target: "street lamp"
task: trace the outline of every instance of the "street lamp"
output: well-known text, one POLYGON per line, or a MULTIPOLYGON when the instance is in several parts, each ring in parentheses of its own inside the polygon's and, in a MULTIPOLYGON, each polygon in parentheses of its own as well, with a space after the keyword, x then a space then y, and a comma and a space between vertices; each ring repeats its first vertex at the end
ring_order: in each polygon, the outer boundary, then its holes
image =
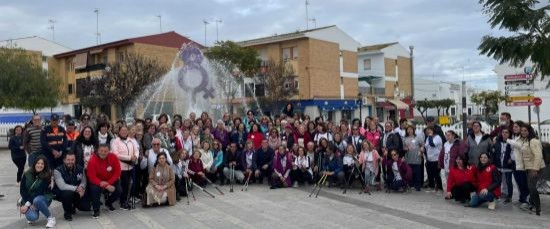
POLYGON ((414 97, 414 71, 413 58, 413 54, 414 46, 412 45, 409 46, 410 54, 410 59, 411 77, 411 101, 414 97))
POLYGON ((358 98, 357 103, 359 107, 360 118, 358 119, 360 119, 360 123, 361 123, 363 119, 362 118, 362 93, 358 93, 358 98))

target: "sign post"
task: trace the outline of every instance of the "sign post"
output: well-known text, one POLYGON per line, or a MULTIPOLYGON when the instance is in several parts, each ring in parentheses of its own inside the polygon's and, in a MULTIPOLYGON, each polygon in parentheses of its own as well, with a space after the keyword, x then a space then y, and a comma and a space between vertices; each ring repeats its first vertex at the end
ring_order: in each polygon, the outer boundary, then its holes
POLYGON ((542 103, 542 99, 539 97, 535 97, 533 100, 533 104, 535 105, 534 112, 536 113, 537 117, 538 135, 540 139, 541 130, 540 125, 540 106, 542 103))

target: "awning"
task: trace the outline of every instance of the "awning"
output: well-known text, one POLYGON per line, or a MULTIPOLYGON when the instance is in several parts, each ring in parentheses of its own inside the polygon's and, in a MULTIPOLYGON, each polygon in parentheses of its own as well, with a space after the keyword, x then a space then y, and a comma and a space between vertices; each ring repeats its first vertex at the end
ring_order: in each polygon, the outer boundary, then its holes
POLYGON ((409 109, 409 105, 408 105, 405 103, 401 101, 397 100, 388 100, 388 102, 389 102, 397 107, 398 110, 405 110, 409 109))
POLYGON ((81 54, 77 54, 75 58, 74 68, 77 69, 79 69, 86 68, 87 64, 87 61, 88 53, 79 53, 81 54))

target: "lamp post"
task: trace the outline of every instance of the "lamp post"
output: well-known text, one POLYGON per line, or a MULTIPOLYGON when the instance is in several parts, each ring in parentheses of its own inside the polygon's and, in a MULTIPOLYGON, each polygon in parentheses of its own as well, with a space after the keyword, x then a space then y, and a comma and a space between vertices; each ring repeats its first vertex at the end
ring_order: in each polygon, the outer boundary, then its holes
POLYGON ((358 93, 358 98, 357 103, 359 106, 359 111, 360 121, 361 123, 363 119, 362 116, 362 93, 358 93))
POLYGON ((410 54, 410 59, 411 77, 411 101, 414 97, 414 71, 413 58, 413 54, 414 46, 412 45, 409 46, 410 54))

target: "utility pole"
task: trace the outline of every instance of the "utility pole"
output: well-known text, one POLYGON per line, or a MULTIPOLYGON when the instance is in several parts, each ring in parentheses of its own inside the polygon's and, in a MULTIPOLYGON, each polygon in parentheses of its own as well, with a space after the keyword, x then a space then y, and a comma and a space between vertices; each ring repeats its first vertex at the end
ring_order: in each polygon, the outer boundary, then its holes
POLYGON ((52 41, 55 41, 55 26, 54 26, 56 22, 54 19, 49 19, 49 21, 48 21, 50 25, 48 28, 48 29, 52 30, 52 41))
POLYGON ((219 41, 218 26, 219 23, 222 23, 222 20, 220 19, 215 19, 216 27, 216 43, 220 42, 219 41))
POLYGON ((99 25, 99 12, 100 12, 99 8, 97 8, 93 11, 96 13, 96 44, 98 45, 100 44, 100 40, 99 25))
POLYGON ((159 15, 157 15, 157 17, 159 20, 159 29, 161 34, 162 32, 162 17, 159 13, 159 15))
POLYGON ((306 17, 306 30, 309 30, 309 18, 308 11, 309 1, 307 0, 305 0, 306 17))
POLYGON ((312 18, 308 20, 310 21, 314 24, 314 28, 317 28, 317 25, 316 18, 312 18))
POLYGON ((462 83, 462 127, 463 137, 464 139, 467 135, 467 112, 466 95, 467 97, 466 81, 463 80, 462 83))
POLYGON ((410 54, 410 59, 411 77, 411 100, 415 99, 414 98, 414 65, 413 59, 414 55, 413 54, 414 46, 412 45, 409 46, 410 54))
POLYGON ((204 45, 206 48, 207 44, 207 25, 210 23, 205 19, 203 19, 204 27, 204 45))

